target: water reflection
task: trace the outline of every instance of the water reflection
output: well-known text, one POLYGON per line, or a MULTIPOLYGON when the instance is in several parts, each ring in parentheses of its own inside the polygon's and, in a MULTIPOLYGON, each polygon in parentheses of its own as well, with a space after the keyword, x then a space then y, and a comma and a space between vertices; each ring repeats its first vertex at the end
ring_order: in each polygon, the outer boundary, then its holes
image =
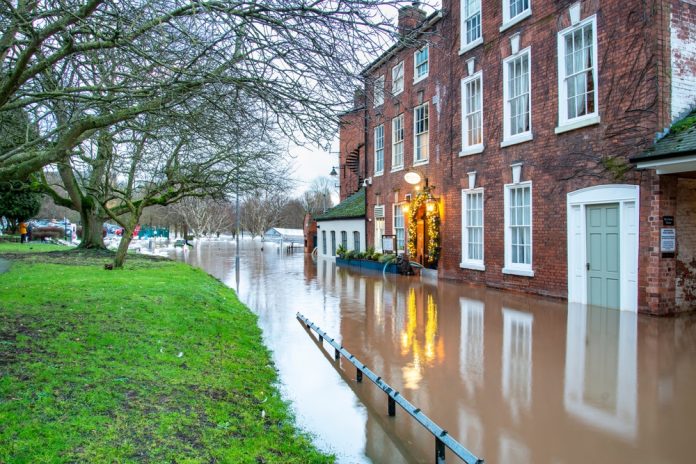
MULTIPOLYGON (((696 405, 696 318, 656 319, 484 289, 448 282, 426 283, 415 277, 368 275, 337 267, 330 259, 314 263, 303 255, 280 254, 274 245, 245 242, 238 294, 256 313, 281 377, 283 393, 292 403, 301 426, 316 436, 317 446, 337 454, 340 462, 412 463, 432 461, 434 439, 398 410, 396 419, 387 416, 386 395, 368 382, 356 384, 354 368, 344 360, 335 364, 332 350, 323 352, 295 319, 296 311, 304 313, 470 449, 490 463, 691 462, 696 405)), ((181 258, 201 266, 234 287, 234 247, 219 243, 202 244, 181 258)), ((458 462, 448 453, 447 462, 458 462)))

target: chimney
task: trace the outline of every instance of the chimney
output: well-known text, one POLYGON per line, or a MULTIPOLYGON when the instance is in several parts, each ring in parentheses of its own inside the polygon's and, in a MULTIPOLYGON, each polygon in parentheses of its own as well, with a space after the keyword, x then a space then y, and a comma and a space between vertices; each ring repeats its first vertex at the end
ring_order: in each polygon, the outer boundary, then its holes
POLYGON ((415 1, 409 6, 405 6, 399 9, 398 22, 398 29, 400 37, 405 37, 418 27, 426 19, 426 13, 422 10, 419 7, 420 2, 415 1))
POLYGON ((354 91, 354 100, 353 109, 359 109, 365 107, 366 104, 365 93, 363 89, 359 87, 355 87, 357 88, 354 91))

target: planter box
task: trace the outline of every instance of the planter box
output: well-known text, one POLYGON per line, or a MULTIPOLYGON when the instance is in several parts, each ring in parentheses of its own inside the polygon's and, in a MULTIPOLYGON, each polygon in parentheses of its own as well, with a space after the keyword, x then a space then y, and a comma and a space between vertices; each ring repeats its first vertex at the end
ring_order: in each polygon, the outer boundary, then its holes
MULTIPOLYGON (((368 260, 346 259, 336 257, 336 265, 343 267, 350 267, 362 269, 367 270, 372 270, 381 272, 384 268, 385 264, 376 261, 368 260)), ((399 273, 398 269, 396 265, 392 263, 387 265, 386 272, 391 273, 397 274, 399 273)))

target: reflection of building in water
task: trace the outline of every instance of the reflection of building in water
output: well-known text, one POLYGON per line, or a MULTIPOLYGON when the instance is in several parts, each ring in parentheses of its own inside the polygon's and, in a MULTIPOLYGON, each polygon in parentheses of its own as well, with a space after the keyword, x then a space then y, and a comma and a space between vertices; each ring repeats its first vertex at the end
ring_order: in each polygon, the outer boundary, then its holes
POLYGON ((532 381, 532 333, 533 315, 503 308, 503 338, 502 369, 502 386, 503 394, 508 401, 513 417, 517 418, 520 408, 529 409, 531 405, 532 381))
POLYGON ((400 337, 401 343, 401 356, 412 355, 412 361, 406 364, 402 369, 406 389, 416 389, 422 377, 422 370, 424 366, 431 366, 437 358, 440 363, 445 354, 442 346, 437 347, 438 320, 437 305, 431 293, 426 294, 425 322, 423 326, 423 309, 421 304, 419 308, 416 290, 411 287, 407 300, 407 311, 406 326, 400 337), (424 329, 423 335, 419 333, 419 327, 424 329))
POLYGON ((569 413, 588 424, 630 440, 635 439, 637 430, 637 353, 636 349, 637 335, 637 319, 636 314, 622 311, 614 311, 571 304, 568 309, 564 405, 569 413))
POLYGON ((475 389, 483 387, 484 357, 484 305, 482 301, 474 300, 462 297, 460 300, 461 317, 460 348, 460 375, 470 395, 475 389))
POLYGON ((499 457, 498 461, 502 464, 524 464, 531 463, 530 451, 527 446, 512 437, 503 431, 499 437, 499 457))

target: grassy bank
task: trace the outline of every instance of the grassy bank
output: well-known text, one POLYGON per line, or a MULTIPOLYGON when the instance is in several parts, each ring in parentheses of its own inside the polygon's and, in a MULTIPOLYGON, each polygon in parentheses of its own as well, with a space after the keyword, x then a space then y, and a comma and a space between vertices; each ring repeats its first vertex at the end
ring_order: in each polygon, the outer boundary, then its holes
POLYGON ((0 257, 13 257, 10 271, 0 276, 0 462, 175 462, 180 463, 211 462, 252 463, 327 462, 331 459, 318 453, 294 427, 292 419, 275 386, 276 374, 252 313, 236 300, 234 292, 200 271, 175 262, 131 257, 123 271, 104 271, 108 256, 71 251, 19 254, 0 243, 0 257))

